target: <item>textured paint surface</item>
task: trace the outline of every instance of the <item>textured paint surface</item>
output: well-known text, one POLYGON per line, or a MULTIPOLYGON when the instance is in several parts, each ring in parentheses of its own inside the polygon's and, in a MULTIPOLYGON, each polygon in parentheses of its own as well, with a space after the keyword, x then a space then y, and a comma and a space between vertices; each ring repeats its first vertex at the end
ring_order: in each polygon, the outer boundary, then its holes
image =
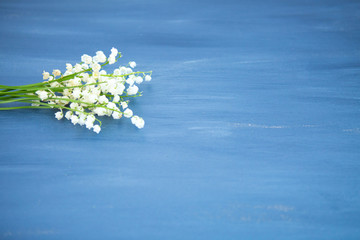
POLYGON ((5 0, 0 2, 0 84, 17 85, 41 81, 42 70, 64 69, 66 62, 75 63, 83 53, 93 54, 98 50, 108 51, 114 45, 124 54, 123 63, 135 60, 140 70, 154 70, 152 83, 142 85, 144 96, 133 103, 132 109, 146 120, 145 128, 139 131, 126 120, 104 120, 101 134, 97 135, 68 121, 57 121, 52 110, 24 110, 0 112, 0 239, 260 239, 360 239, 360 26, 360 2, 343 0, 333 1, 182 1, 176 0, 140 1, 15 1, 5 0))

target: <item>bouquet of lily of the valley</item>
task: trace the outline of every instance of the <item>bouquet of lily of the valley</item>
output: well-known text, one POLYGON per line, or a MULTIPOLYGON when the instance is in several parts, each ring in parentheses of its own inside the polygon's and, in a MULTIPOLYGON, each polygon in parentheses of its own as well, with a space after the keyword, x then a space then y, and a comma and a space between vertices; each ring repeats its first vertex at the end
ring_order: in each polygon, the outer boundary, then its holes
POLYGON ((133 71, 137 64, 132 61, 126 66, 121 66, 117 68, 111 73, 107 72, 102 68, 106 65, 115 63, 121 56, 117 49, 112 48, 111 53, 108 58, 102 51, 97 51, 94 57, 84 54, 81 58, 81 62, 74 65, 67 63, 66 70, 63 74, 57 68, 51 73, 43 71, 43 82, 33 84, 18 86, 10 86, 0 85, 0 104, 6 104, 16 102, 29 103, 29 105, 22 106, 2 107, 0 110, 10 110, 24 108, 51 108, 58 109, 54 116, 59 120, 64 117, 69 120, 75 125, 78 124, 92 130, 98 134, 101 130, 101 122, 98 117, 101 116, 108 116, 118 120, 123 116, 131 119, 131 121, 137 128, 143 128, 145 123, 141 117, 134 115, 132 110, 128 107, 129 99, 142 96, 137 85, 145 81, 151 81, 151 72, 133 71))

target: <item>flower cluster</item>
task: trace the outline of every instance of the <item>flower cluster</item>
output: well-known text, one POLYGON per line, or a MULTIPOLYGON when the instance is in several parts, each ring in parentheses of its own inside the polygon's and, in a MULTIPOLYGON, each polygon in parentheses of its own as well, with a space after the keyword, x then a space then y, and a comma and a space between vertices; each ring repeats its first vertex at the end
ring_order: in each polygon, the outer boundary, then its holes
MULTIPOLYGON (((56 108, 55 118, 59 120, 65 118, 75 125, 79 124, 97 133, 101 132, 101 122, 98 117, 104 116, 108 116, 114 119, 119 119, 123 117, 130 118, 132 123, 139 128, 143 128, 145 123, 141 117, 134 115, 132 110, 128 106, 130 98, 141 96, 138 85, 145 81, 151 81, 151 71, 147 72, 133 71, 137 64, 134 62, 129 62, 127 66, 120 66, 111 72, 107 72, 103 67, 109 64, 114 64, 121 56, 117 49, 112 48, 111 53, 108 57, 101 51, 97 51, 95 56, 91 56, 86 54, 82 55, 81 62, 74 65, 66 62, 66 70, 63 74, 59 69, 54 69, 51 73, 44 71, 43 76, 44 82, 36 84, 25 85, 16 87, 4 86, 0 86, 3 89, 0 97, 3 103, 13 102, 15 101, 32 103, 31 108, 56 108)), ((16 109, 14 108, 2 108, 2 110, 16 109)))

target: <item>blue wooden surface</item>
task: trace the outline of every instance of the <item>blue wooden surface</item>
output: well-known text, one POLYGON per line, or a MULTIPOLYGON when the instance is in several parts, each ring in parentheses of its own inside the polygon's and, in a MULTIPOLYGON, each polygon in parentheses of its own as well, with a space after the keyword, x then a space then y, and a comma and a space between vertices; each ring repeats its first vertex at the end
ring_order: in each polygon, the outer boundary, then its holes
POLYGON ((145 128, 139 131, 128 120, 104 120, 102 132, 98 135, 64 120, 57 121, 52 110, 24 110, 0 112, 0 239, 260 239, 360 239, 360 77, 360 2, 347 0, 327 1, 214 1, 166 0, 150 1, 48 1, 2 0, 0 4, 0 84, 17 85, 41 81, 42 70, 64 69, 66 62, 76 62, 83 53, 93 54, 98 50, 107 51, 114 46, 124 53, 123 64, 135 59, 140 70, 153 70, 153 81, 141 87, 145 95, 133 102, 133 110, 146 120, 145 128))

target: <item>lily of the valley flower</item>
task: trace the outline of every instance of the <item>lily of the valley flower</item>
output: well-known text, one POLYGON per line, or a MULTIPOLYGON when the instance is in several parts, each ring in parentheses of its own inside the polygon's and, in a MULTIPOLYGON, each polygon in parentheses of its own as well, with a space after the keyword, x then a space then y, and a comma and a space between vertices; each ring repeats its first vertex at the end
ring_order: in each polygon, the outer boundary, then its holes
MULTIPOLYGON (((109 73, 103 67, 108 64, 114 64, 122 56, 116 48, 112 48, 108 57, 101 51, 97 51, 95 57, 85 54, 81 56, 81 62, 74 64, 66 63, 66 71, 62 74, 59 69, 54 69, 51 74, 45 71, 42 72, 44 82, 28 85, 18 87, 18 88, 3 86, 1 90, 3 99, 0 103, 19 101, 27 103, 31 103, 31 108, 54 108, 59 110, 55 114, 55 118, 59 120, 65 118, 75 125, 84 126, 98 134, 101 130, 101 120, 97 117, 108 116, 114 119, 127 118, 131 118, 131 122, 138 128, 143 128, 145 123, 141 117, 134 115, 132 110, 128 108, 128 103, 131 98, 141 96, 138 85, 146 81, 151 81, 151 72, 144 72, 132 70, 136 67, 136 62, 132 61, 127 65, 130 67, 121 66, 109 73), (21 94, 19 98, 16 94, 21 94)), ((18 108, 0 108, 0 110, 9 110, 18 108)))

